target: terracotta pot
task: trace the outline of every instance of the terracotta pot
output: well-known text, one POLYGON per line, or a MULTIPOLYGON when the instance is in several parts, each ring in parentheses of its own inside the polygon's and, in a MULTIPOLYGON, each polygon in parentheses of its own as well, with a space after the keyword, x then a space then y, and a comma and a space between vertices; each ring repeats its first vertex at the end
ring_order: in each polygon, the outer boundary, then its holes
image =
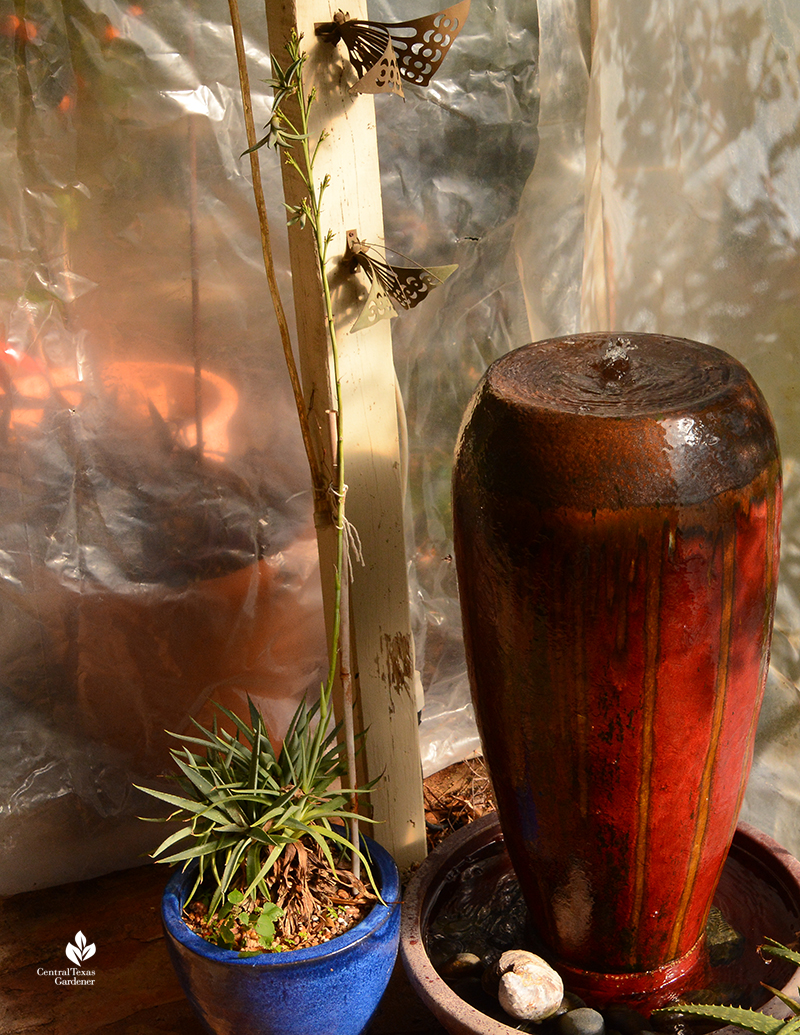
POLYGON ((283 552, 214 578, 201 579, 176 587, 130 583, 115 590, 77 583, 74 592, 62 584, 57 593, 66 641, 60 650, 66 658, 74 657, 75 698, 83 734, 108 746, 143 772, 159 772, 176 742, 167 732, 190 731, 189 715, 205 726, 220 720, 214 701, 247 718, 249 711, 248 696, 255 700, 266 720, 277 749, 299 701, 326 662, 326 652, 316 571, 316 542, 311 537, 290 543, 283 552))
POLYGON ((207 370, 202 371, 198 379, 193 367, 187 365, 140 361, 122 361, 107 364, 102 370, 101 379, 105 390, 122 412, 145 421, 152 420, 151 410, 155 409, 166 424, 176 429, 178 443, 185 448, 197 447, 196 407, 198 403, 196 392, 200 393, 202 420, 203 451, 205 456, 220 459, 227 457, 230 448, 229 425, 238 408, 238 393, 230 382, 207 370))
POLYGON ((454 477, 455 550, 471 684, 476 713, 509 853, 539 931, 556 956, 568 981, 623 997, 681 981, 699 961, 706 918, 740 811, 767 670, 777 573, 780 511, 780 461, 773 424, 761 394, 742 365, 717 348, 663 336, 593 334, 551 340, 520 349, 493 363, 475 394, 459 436, 454 477))
MULTIPOLYGON (((800 863, 772 839, 747 824, 738 826, 714 902, 745 942, 741 957, 732 962, 705 966, 696 976, 695 989, 737 989, 757 1009, 772 1017, 787 1018, 792 1013, 782 1000, 761 984, 779 988, 784 995, 797 996, 800 970, 791 963, 760 956, 758 948, 768 936, 785 943, 793 941, 800 918, 800 863)), ((444 1028, 453 1035, 510 1035, 517 1022, 507 1017, 508 1024, 497 1018, 503 1012, 495 1007, 495 1017, 479 1008, 477 996, 471 1003, 457 981, 451 985, 439 975, 427 947, 441 911, 447 909, 450 898, 471 901, 464 887, 473 883, 475 862, 492 858, 491 873, 495 880, 505 877, 511 868, 497 814, 492 812, 446 838, 420 867, 406 889, 403 902, 399 953, 413 988, 444 1028)), ((742 1029, 730 1026, 718 1029, 717 1035, 737 1035, 742 1029)), ((470 932, 463 931, 463 949, 470 952, 470 932)), ((641 1001, 630 1004, 641 1010, 650 1009, 641 1001)), ((477 887, 471 894, 480 896, 477 887)))

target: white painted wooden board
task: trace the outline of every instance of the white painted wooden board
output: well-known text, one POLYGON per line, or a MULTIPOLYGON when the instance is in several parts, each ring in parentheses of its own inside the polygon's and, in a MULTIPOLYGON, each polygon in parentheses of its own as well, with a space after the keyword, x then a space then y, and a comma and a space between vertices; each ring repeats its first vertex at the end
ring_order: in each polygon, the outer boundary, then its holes
MULTIPOLYGON (((320 180, 328 173, 332 179, 323 201, 323 223, 334 232, 327 275, 334 288, 344 400, 347 515, 360 535, 364 564, 354 566, 351 598, 360 712, 367 735, 365 758, 368 777, 382 776, 370 798, 379 826, 369 832, 392 853, 401 868, 421 860, 426 852, 414 672, 415 664, 410 626, 395 378, 389 320, 353 334, 348 332, 359 312, 355 295, 366 296, 366 281, 341 278, 335 262, 344 253, 347 230, 357 229, 360 239, 381 244, 384 238, 373 97, 348 93, 356 77, 343 51, 315 39, 314 23, 332 20, 336 7, 319 0, 266 0, 271 51, 284 63, 284 45, 293 26, 298 26, 308 58, 305 71, 307 86, 316 85, 318 97, 312 109, 314 137, 323 128, 331 133, 319 151, 315 170, 320 180)), ((330 454, 327 411, 332 406, 329 372, 318 358, 325 353, 326 332, 311 232, 290 228, 290 248, 303 387, 327 458, 330 454)), ((318 529, 324 595, 328 609, 333 595, 334 538, 331 526, 318 529)), ((298 204, 304 192, 293 170, 283 169, 286 203, 298 204)), ((351 18, 368 18, 364 3, 347 3, 351 18)))

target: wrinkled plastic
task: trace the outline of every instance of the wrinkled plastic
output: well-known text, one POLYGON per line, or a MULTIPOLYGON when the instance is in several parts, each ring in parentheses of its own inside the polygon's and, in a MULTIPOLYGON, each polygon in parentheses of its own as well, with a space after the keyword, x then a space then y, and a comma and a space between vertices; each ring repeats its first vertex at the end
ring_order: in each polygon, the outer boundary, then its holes
MULTIPOLYGON (((135 818, 154 809, 132 786, 167 768, 170 731, 190 732, 190 716, 209 724, 214 700, 243 713, 252 694, 277 741, 302 695, 318 688, 327 661, 308 474, 267 295, 242 141, 243 131, 230 28, 181 3, 159 3, 152 14, 128 4, 43 0, 0 18, 0 189, 3 217, 0 227, 0 834, 0 894, 134 865, 164 832, 135 818)), ((266 76, 263 13, 252 10, 248 22, 256 60, 266 76)), ((287 249, 279 218, 275 242, 284 291, 289 285, 287 249)), ((279 168, 276 161, 266 167, 271 195, 279 197, 279 168)))
MULTIPOLYGON (((490 362, 531 338, 513 247, 520 197, 536 158, 538 143, 538 27, 536 6, 528 0, 502 0, 490 6, 473 2, 467 23, 427 90, 406 89, 405 103, 389 97, 376 97, 386 240, 402 264, 404 255, 426 263, 459 263, 459 269, 419 307, 393 321, 394 355, 407 413, 409 453, 409 512, 412 600, 418 660, 426 695, 419 736, 425 776, 480 750, 467 681, 452 549, 450 482, 455 436, 473 389, 490 362)), ((373 17, 397 21, 395 6, 385 1, 370 8, 373 17)))
MULTIPOLYGON (((265 285, 251 195, 227 8, 165 0, 147 7, 110 0, 37 0, 0 17, 0 567, 0 894, 132 864, 162 834, 133 818, 147 807, 130 788, 164 759, 164 727, 186 728, 192 713, 206 720, 214 697, 237 707, 254 691, 276 731, 324 665, 324 643, 307 474, 265 285)), ((751 368, 776 416, 787 472, 782 575, 770 681, 745 816, 796 851, 799 620, 797 552, 797 350, 798 146, 791 136, 791 109, 797 102, 798 0, 600 4, 591 75, 588 2, 501 0, 477 5, 429 89, 376 99, 388 256, 460 268, 419 307, 393 321, 396 365, 407 411, 409 556, 417 655, 426 696, 419 736, 426 773, 478 749, 466 678, 451 544, 450 473, 455 435, 472 390, 488 363, 511 348, 550 334, 607 326, 685 334, 730 349, 751 368)), ((268 119, 266 36, 262 4, 242 4, 257 126, 268 119)), ((290 284, 277 160, 263 154, 280 282, 288 303, 290 284)), ((371 16, 395 22, 431 9, 397 10, 380 0, 371 16)))
MULTIPOLYGON (((107 0, 33 0, 0 19, 0 284, 0 659, 0 840, 0 894, 72 879, 134 863, 162 834, 134 817, 153 808, 132 787, 164 766, 171 731, 210 719, 213 699, 240 710, 252 693, 278 739, 299 696, 318 685, 325 652, 307 473, 265 284, 246 160, 232 38, 225 8, 166 0, 150 7, 107 0)), ((431 91, 377 99, 392 248, 428 264, 461 262, 464 280, 435 294, 399 335, 397 355, 413 405, 415 470, 408 505, 420 527, 410 544, 420 662, 432 684, 431 710, 445 685, 466 689, 452 568, 439 546, 449 535, 449 489, 441 491, 461 410, 485 361, 523 338, 524 308, 508 252, 516 200, 535 153, 535 9, 507 0, 491 13, 477 8, 431 91), (438 411, 464 320, 478 330, 479 344, 469 345, 436 429, 427 428, 436 478, 421 474, 423 411, 438 411), (430 329, 446 334, 450 343, 431 346, 430 329)), ((256 123, 267 121, 269 64, 262 5, 242 4, 256 123)), ((278 160, 262 153, 280 284, 288 305, 291 291, 278 160)), ((437 747, 456 725, 444 702, 445 734, 432 730, 429 769, 449 760, 437 747)), ((475 736, 467 704, 463 729, 467 741, 475 736)), ((395 12, 377 7, 373 16, 397 21, 395 12)))

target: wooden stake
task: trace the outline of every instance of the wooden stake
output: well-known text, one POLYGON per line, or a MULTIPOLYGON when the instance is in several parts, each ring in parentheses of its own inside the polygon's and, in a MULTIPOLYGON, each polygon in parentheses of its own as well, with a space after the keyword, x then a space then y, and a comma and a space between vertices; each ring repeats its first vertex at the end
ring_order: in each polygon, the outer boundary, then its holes
MULTIPOLYGON (((354 565, 350 597, 353 628, 351 671, 367 736, 365 754, 367 778, 382 777, 370 798, 378 825, 371 832, 392 854, 401 867, 420 861, 426 852, 414 676, 415 663, 409 618, 395 377, 388 320, 353 335, 349 332, 366 288, 337 268, 336 258, 344 254, 347 230, 356 228, 363 240, 380 244, 384 239, 373 99, 366 95, 350 96, 348 86, 356 77, 340 52, 314 37, 314 22, 330 20, 334 10, 309 0, 266 0, 270 50, 284 66, 286 42, 293 28, 302 36, 307 58, 304 73, 307 87, 317 89, 312 112, 312 136, 328 131, 314 164, 318 180, 331 177, 323 201, 323 222, 333 233, 328 274, 336 305, 346 434, 347 517, 359 532, 365 565, 354 565)), ((317 429, 320 460, 330 474, 329 411, 334 409, 321 290, 312 235, 293 225, 289 234, 301 375, 313 429, 317 429)), ((329 627, 333 587, 335 540, 333 525, 320 513, 317 524, 322 582, 329 627)), ((306 192, 295 172, 283 164, 284 192, 287 205, 298 206, 306 192)), ((348 8, 352 17, 367 18, 362 1, 348 8)))

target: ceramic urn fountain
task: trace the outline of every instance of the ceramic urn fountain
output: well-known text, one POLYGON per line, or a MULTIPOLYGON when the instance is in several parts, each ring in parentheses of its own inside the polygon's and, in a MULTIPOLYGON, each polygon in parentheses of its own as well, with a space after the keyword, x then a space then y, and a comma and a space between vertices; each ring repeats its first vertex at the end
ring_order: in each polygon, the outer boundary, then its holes
POLYGON ((780 461, 774 426, 760 392, 741 363, 714 347, 661 335, 605 333, 548 340, 516 350, 492 364, 474 395, 459 436, 454 475, 455 549, 472 693, 486 761, 491 773, 506 847, 520 882, 535 929, 570 988, 599 1002, 660 998, 685 987, 702 954, 707 915, 736 826, 751 761, 758 714, 766 678, 777 575, 781 494, 780 461))

